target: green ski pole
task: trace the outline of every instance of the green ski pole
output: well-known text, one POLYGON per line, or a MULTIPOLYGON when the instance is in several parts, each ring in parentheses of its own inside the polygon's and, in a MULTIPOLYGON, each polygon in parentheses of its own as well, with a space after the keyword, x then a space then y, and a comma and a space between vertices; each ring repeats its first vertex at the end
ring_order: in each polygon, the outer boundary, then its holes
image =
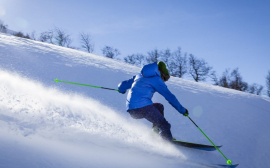
POLYGON ((78 83, 71 82, 58 80, 59 79, 54 79, 55 82, 59 82, 72 84, 85 86, 97 88, 105 89, 109 90, 120 91, 118 89, 114 89, 103 87, 90 85, 78 83))
POLYGON ((220 149, 216 147, 216 146, 210 139, 199 127, 188 115, 187 116, 193 123, 202 133, 212 144, 220 153, 227 161, 227 165, 228 164, 232 165, 231 160, 227 159, 225 155, 219 150, 220 149))

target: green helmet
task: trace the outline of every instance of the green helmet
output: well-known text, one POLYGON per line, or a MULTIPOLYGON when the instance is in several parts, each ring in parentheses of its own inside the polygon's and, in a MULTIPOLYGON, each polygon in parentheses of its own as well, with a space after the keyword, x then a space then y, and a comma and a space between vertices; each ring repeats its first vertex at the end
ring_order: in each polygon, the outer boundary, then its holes
POLYGON ((170 77, 170 75, 165 63, 161 61, 160 60, 157 64, 159 69, 161 72, 162 77, 166 80, 164 81, 168 81, 170 77))

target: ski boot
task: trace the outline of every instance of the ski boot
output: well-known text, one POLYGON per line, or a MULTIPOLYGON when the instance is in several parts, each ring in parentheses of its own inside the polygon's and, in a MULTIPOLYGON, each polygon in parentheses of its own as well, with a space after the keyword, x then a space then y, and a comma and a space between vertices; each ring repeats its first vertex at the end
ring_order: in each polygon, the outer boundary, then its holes
POLYGON ((159 134, 159 130, 160 131, 158 127, 157 126, 153 126, 155 127, 152 127, 152 131, 158 134, 159 134))

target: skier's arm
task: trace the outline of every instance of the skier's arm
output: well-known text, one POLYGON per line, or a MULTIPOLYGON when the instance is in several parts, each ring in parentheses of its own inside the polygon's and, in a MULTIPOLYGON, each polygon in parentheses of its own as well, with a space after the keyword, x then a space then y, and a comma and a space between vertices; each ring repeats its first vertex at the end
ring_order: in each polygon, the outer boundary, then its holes
POLYGON ((133 83, 136 76, 133 76, 131 79, 123 81, 124 82, 119 83, 118 88, 119 92, 121 93, 125 93, 127 89, 130 89, 133 83))
POLYGON ((163 81, 159 82, 158 82, 157 86, 156 84, 155 87, 156 91, 162 95, 179 113, 183 114, 187 111, 186 110, 180 103, 175 96, 175 95, 172 94, 167 87, 163 81))

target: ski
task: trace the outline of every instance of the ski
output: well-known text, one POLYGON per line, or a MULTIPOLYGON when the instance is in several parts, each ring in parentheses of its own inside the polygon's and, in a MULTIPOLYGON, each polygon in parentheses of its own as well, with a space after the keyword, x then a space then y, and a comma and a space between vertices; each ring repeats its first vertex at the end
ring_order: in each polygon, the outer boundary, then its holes
POLYGON ((229 165, 225 165, 224 165, 219 164, 215 166, 218 166, 220 168, 235 168, 240 164, 229 165))
MULTIPOLYGON (((215 147, 211 145, 207 145, 194 143, 188 142, 177 140, 173 140, 173 144, 186 147, 196 149, 209 151, 213 151, 217 149, 215 147)), ((216 147, 218 147, 218 148, 222 147, 222 145, 216 147)))
POLYGON ((228 165, 221 164, 207 163, 209 164, 205 163, 200 163, 192 161, 187 161, 186 159, 185 163, 193 165, 196 165, 200 167, 204 167, 215 168, 235 168, 240 164, 231 164, 233 165, 227 164, 228 165))
POLYGON ((236 168, 239 164, 226 165, 220 164, 204 164, 200 163, 197 165, 201 165, 205 167, 214 168, 236 168))

